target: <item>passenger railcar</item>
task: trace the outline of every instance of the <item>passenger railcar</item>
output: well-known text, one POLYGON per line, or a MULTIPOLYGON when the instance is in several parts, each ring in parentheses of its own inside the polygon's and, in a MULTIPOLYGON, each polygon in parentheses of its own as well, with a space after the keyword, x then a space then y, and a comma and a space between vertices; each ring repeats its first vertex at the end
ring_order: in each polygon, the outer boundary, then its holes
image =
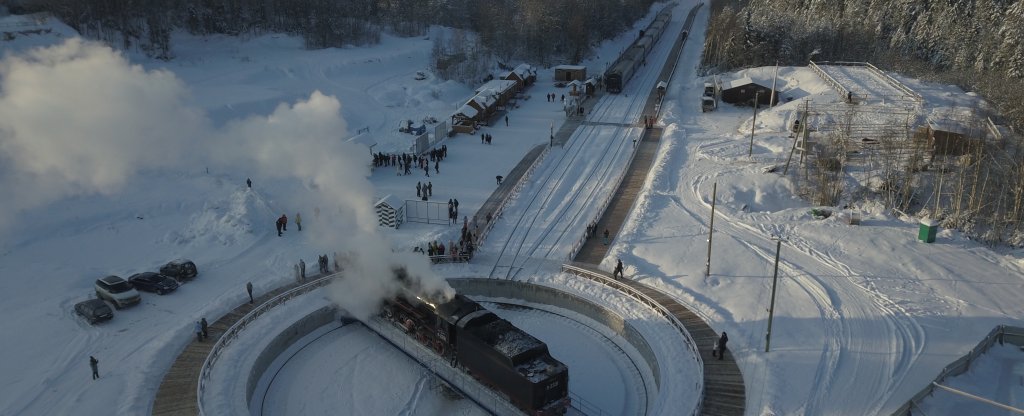
POLYGON ((604 75, 606 88, 609 92, 616 93, 621 92, 625 85, 632 77, 638 68, 644 64, 646 58, 663 34, 671 19, 672 14, 670 8, 666 7, 655 18, 641 34, 611 66, 604 75))
POLYGON ((531 416, 564 415, 569 407, 567 367, 549 354, 546 344, 516 327, 465 296, 457 295, 449 301, 435 304, 414 296, 400 296, 385 303, 380 314, 415 339, 489 387, 507 397, 511 403, 531 416))

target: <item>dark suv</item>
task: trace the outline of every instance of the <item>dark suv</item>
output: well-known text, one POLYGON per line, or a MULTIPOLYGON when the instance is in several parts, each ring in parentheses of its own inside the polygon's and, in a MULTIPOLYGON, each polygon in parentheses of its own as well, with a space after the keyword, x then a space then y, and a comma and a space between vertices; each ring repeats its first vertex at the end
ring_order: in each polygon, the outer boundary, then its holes
POLYGON ((160 274, 171 277, 179 281, 193 278, 198 275, 196 266, 192 261, 185 259, 177 259, 169 262, 160 268, 160 274))
POLYGON ((76 304, 74 307, 76 313, 86 319, 91 325, 101 321, 112 319, 113 313, 109 306, 101 299, 91 299, 76 304))
POLYGON ((132 275, 128 280, 136 289, 149 292, 156 292, 159 296, 176 290, 179 286, 178 282, 167 276, 153 272, 145 272, 132 275))

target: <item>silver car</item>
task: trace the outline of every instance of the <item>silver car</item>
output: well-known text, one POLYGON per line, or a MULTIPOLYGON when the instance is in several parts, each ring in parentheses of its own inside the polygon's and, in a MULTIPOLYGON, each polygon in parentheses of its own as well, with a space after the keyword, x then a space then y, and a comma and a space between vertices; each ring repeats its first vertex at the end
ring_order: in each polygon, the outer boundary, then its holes
POLYGON ((106 300, 112 303, 116 309, 137 304, 141 301, 141 296, 130 283, 118 276, 110 275, 95 281, 95 289, 98 298, 106 300))

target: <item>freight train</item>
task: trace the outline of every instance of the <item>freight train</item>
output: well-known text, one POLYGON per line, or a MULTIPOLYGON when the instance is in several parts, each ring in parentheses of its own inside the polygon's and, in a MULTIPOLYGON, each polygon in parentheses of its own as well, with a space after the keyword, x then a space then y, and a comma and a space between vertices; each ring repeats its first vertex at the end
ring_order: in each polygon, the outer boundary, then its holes
POLYGON ((569 407, 567 367, 549 354, 546 344, 497 316, 476 302, 460 294, 449 300, 436 304, 408 293, 384 302, 381 315, 408 335, 503 396, 528 415, 539 416, 564 415, 569 407))
POLYGON ((639 36, 610 67, 603 76, 607 91, 614 93, 618 93, 622 91, 626 84, 640 67, 645 64, 646 58, 665 31, 671 19, 672 13, 670 7, 666 7, 660 12, 646 29, 641 31, 639 36))

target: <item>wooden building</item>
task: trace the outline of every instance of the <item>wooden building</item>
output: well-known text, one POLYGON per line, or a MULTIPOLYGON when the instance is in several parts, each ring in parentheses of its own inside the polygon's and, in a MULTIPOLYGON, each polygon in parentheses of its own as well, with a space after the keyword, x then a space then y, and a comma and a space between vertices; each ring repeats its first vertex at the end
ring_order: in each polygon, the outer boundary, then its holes
POLYGON ((503 77, 501 79, 515 81, 517 85, 517 92, 521 92, 528 86, 532 85, 536 80, 536 70, 528 64, 523 63, 519 65, 503 77))
POLYGON ((587 69, 585 66, 573 65, 559 65, 554 68, 554 75, 555 81, 562 81, 567 82, 575 80, 582 81, 587 78, 587 69))
POLYGON ((567 95, 574 97, 578 97, 582 96, 585 91, 583 82, 579 80, 573 80, 567 84, 568 93, 567 95))
MULTIPOLYGON (((452 114, 451 119, 453 131, 460 133, 473 134, 479 124, 485 124, 497 110, 499 106, 498 102, 499 94, 492 90, 488 89, 481 89, 480 91, 452 114)), ((506 85, 514 85, 513 81, 506 81, 506 85)))
POLYGON ((721 92, 721 101, 736 105, 740 105, 753 106, 756 98, 760 106, 767 106, 778 102, 778 93, 773 97, 771 89, 753 82, 750 78, 745 77, 726 83, 721 92), (774 102, 771 101, 774 97, 774 102))
POLYGON ((596 93, 598 82, 595 78, 589 78, 584 82, 585 92, 588 97, 593 97, 596 93))
POLYGON ((492 97, 496 103, 497 106, 505 106, 514 98, 517 91, 517 82, 513 80, 495 79, 488 82, 476 89, 477 96, 484 95, 492 97))
POLYGON ((950 155, 955 156, 967 154, 977 146, 982 144, 981 138, 985 132, 972 127, 967 123, 957 120, 931 117, 927 119, 926 135, 934 155, 950 155))

